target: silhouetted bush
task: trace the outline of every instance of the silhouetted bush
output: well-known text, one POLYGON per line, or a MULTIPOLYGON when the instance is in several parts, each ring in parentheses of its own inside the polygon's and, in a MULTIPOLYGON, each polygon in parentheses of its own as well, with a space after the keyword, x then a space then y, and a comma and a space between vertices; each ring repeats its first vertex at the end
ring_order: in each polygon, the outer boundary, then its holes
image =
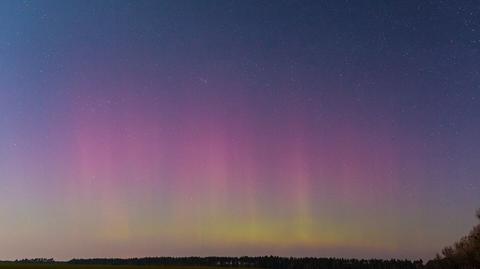
MULTIPOLYGON (((443 249, 441 255, 437 254, 437 256, 434 260, 427 262, 427 269, 480 269, 480 224, 477 224, 470 232, 468 235, 463 237, 457 242, 452 246, 446 247, 443 249)), ((477 218, 480 222, 480 208, 476 213, 477 218)))

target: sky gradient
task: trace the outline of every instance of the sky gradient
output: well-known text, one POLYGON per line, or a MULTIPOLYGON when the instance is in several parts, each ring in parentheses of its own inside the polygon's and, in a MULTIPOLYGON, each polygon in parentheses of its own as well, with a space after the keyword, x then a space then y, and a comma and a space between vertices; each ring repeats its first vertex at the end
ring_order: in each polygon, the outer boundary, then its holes
POLYGON ((0 1, 0 259, 47 257, 53 258, 218 255, 264 255, 379 258, 429 258, 464 234, 475 224, 474 213, 480 202, 480 5, 472 1, 69 1, 0 1))

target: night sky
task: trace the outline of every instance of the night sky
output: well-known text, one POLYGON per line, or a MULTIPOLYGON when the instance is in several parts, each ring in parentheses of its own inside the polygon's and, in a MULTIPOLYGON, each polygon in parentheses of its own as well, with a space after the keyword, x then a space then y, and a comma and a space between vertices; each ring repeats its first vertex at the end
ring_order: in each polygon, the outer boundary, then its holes
POLYGON ((430 258, 463 235, 475 224, 474 211, 480 204, 480 3, 476 1, 176 1, 4 1, 0 1, 0 260, 39 256, 48 258, 219 255, 263 255, 377 258, 430 258))

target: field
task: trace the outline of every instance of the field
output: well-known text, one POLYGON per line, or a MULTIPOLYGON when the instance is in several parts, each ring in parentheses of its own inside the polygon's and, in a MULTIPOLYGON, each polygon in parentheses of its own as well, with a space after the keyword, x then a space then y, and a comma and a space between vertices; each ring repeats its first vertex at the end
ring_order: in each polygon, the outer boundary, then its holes
MULTIPOLYGON (((195 266, 166 266, 156 265, 152 266, 148 265, 144 266, 128 265, 77 265, 57 263, 53 264, 32 264, 10 263, 0 263, 0 269, 214 269, 225 268, 223 267, 195 266)), ((236 269, 242 269, 241 267, 236 269)), ((251 267, 248 269, 252 269, 251 267)))

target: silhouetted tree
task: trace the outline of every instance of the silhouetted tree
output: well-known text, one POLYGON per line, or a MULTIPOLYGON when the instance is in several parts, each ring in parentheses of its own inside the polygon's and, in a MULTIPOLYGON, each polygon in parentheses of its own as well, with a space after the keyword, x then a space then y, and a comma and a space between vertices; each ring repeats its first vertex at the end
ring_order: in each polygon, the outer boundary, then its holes
MULTIPOLYGON (((457 242, 453 246, 445 247, 442 251, 442 255, 437 255, 435 259, 427 263, 427 268, 438 269, 480 269, 480 223, 472 229, 468 235, 463 237, 457 242)), ((480 208, 476 213, 477 218, 480 221, 480 208)))

